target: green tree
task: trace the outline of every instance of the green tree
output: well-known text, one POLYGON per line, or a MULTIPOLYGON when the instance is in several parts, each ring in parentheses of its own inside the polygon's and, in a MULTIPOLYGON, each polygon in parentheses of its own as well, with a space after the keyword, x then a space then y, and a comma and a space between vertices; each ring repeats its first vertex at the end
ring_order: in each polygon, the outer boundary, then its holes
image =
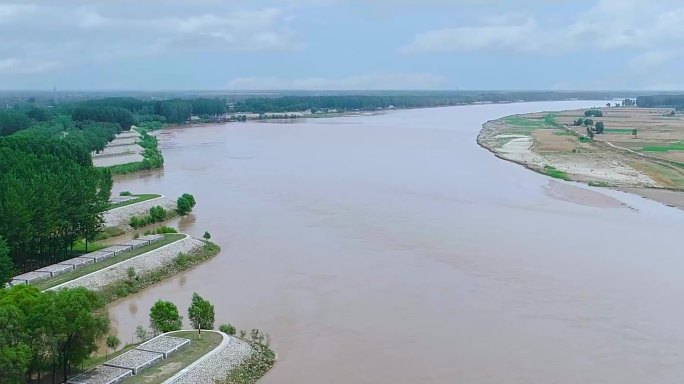
POLYGON ((54 311, 57 315, 49 325, 52 330, 52 338, 58 359, 62 364, 62 374, 65 382, 69 379, 71 367, 80 365, 84 361, 97 349, 97 341, 108 331, 109 322, 102 299, 94 292, 83 288, 74 288, 45 293, 54 306, 54 311))
POLYGON ((584 120, 584 125, 591 126, 593 126, 594 123, 592 119, 587 118, 585 119, 584 120))
POLYGON ((177 212, 181 215, 186 215, 191 212, 194 207, 196 203, 194 196, 187 193, 182 194, 177 200, 177 212))
POLYGON ((191 304, 188 310, 189 319, 193 327, 198 330, 198 334, 201 335, 201 329, 214 329, 214 320, 215 316, 214 307, 211 303, 200 296, 196 293, 193 293, 191 304))
POLYGON ((182 325, 182 318, 179 314, 177 306, 171 302, 167 301, 158 300, 152 307, 150 311, 150 327, 157 333, 164 333, 172 331, 180 330, 182 325))
POLYGON ((192 209, 189 201, 183 197, 179 197, 177 200, 177 213, 183 216, 186 215, 191 212, 192 209))
POLYGON ((637 138, 637 134, 638 132, 636 128, 632 130, 632 134, 634 138, 637 138))
POLYGON ((117 336, 113 335, 108 335, 106 340, 106 344, 107 348, 112 350, 112 352, 116 351, 116 350, 119 346, 121 343, 120 339, 117 336))
POLYGON ((211 239, 211 234, 207 231, 206 230, 203 236, 204 239, 208 241, 209 240, 211 239))
POLYGON ((190 204, 191 208, 194 208, 196 204, 196 201, 193 195, 186 193, 184 193, 181 197, 187 200, 190 204))
POLYGON ((32 351, 30 347, 27 343, 29 336, 25 327, 26 317, 22 311, 14 305, 10 304, 0 305, 0 371, 2 374, 3 382, 12 383, 22 383, 26 382, 26 374, 29 368, 32 356, 32 351))
POLYGON ((6 243, 4 239, 0 235, 0 288, 4 287, 11 279, 13 276, 15 271, 15 267, 9 255, 9 248, 6 243))

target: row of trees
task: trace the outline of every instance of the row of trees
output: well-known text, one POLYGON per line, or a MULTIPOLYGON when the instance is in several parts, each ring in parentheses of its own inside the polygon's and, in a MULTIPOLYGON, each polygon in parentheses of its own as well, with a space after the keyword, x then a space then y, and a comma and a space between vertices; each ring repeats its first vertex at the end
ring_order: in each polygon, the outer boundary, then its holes
POLYGON ((640 107, 667 107, 679 109, 684 109, 684 95, 655 95, 651 96, 641 96, 637 97, 636 101, 636 105, 640 107))
MULTIPOLYGON (((152 307, 150 311, 150 326, 156 334, 180 330, 182 327, 182 317, 179 312, 177 307, 173 302, 158 300, 152 307)), ((214 328, 215 316, 214 306, 207 300, 196 293, 193 293, 191 304, 188 310, 188 318, 193 328, 197 330, 201 336, 201 329, 210 330, 214 328)))
POLYGON ((109 330, 109 320, 106 314, 104 303, 95 293, 84 288, 66 289, 55 291, 41 292, 34 287, 22 285, 0 290, 0 383, 24 383, 33 378, 39 381, 50 375, 52 383, 66 382, 74 367, 78 366, 97 350, 97 343, 109 330))
POLYGON ((90 121, 116 123, 120 126, 122 130, 126 131, 130 130, 132 125, 136 124, 136 120, 133 114, 130 110, 121 107, 103 106, 78 106, 71 111, 71 116, 73 120, 82 122, 85 121, 90 121))

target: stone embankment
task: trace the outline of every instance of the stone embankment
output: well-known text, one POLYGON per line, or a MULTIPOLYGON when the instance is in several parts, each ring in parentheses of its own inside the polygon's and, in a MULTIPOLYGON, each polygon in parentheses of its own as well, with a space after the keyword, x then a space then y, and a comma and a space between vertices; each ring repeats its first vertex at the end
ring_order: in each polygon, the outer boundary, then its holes
POLYGON ((132 131, 123 132, 117 135, 116 138, 107 145, 104 150, 99 153, 93 153, 92 157, 94 166, 99 167, 106 167, 143 161, 144 157, 142 155, 144 150, 141 146, 137 144, 140 135, 137 131, 131 130, 132 131))
POLYGON ((164 266, 173 260, 181 253, 189 253, 203 246, 203 242, 188 235, 185 238, 132 258, 121 262, 79 278, 51 288, 51 289, 83 287, 94 290, 98 290, 105 286, 127 278, 128 276, 128 269, 132 267, 138 275, 151 272, 164 266))
POLYGON ((229 372, 234 369, 252 355, 252 347, 246 342, 236 337, 231 336, 221 333, 224 337, 223 342, 216 348, 182 372, 163 383, 166 384, 196 384, 213 383, 219 380, 225 379, 229 372))
POLYGON ((112 209, 105 212, 103 217, 105 227, 113 227, 128 226, 131 216, 141 216, 149 213, 150 208, 157 206, 161 206, 167 210, 176 210, 176 202, 162 195, 161 197, 134 204, 127 205, 122 207, 112 209))

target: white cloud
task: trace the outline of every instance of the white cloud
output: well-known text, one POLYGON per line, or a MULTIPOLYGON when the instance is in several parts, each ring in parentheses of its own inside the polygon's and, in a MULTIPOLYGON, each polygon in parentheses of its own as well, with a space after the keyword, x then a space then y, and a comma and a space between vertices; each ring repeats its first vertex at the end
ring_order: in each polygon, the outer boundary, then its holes
POLYGON ((242 9, 238 7, 214 4, 210 7, 191 7, 187 12, 184 4, 141 3, 139 7, 122 7, 105 1, 81 2, 76 1, 70 6, 46 2, 35 5, 0 5, 0 35, 3 41, 0 52, 0 71, 7 73, 34 73, 47 71, 60 67, 54 62, 59 62, 64 66, 100 60, 108 61, 126 58, 202 52, 288 52, 300 49, 302 45, 290 27, 291 14, 283 8, 260 8, 242 9), (38 63, 23 69, 21 63, 38 63))
POLYGON ((401 48, 401 52, 409 54, 465 51, 474 50, 492 50, 518 52, 552 53, 566 53, 583 50, 608 50, 624 48, 650 48, 654 46, 670 45, 681 46, 684 35, 684 6, 680 3, 661 2, 657 3, 638 0, 600 0, 588 11, 575 15, 569 14, 564 20, 572 20, 564 24, 555 19, 541 23, 538 18, 530 15, 520 21, 520 17, 506 18, 486 19, 476 25, 439 29, 418 34, 412 41, 401 48))
POLYGON ((462 27, 441 29, 419 34, 415 37, 414 41, 400 49, 404 53, 425 53, 490 49, 521 51, 530 51, 535 49, 539 44, 530 38, 539 28, 534 19, 528 18, 524 22, 515 24, 486 24, 474 27, 462 27))
POLYGON ((32 12, 37 8, 33 5, 19 4, 0 4, 0 22, 11 21, 15 19, 19 16, 32 12))
POLYGON ((59 67, 59 63, 55 61, 45 61, 41 60, 35 61, 11 57, 0 59, 0 73, 9 74, 34 74, 44 72, 59 67))
POLYGON ((447 78, 427 73, 374 73, 335 78, 316 77, 293 79, 286 79, 274 77, 247 77, 232 79, 226 87, 244 90, 362 90, 399 90, 422 89, 439 89, 445 87, 447 78))

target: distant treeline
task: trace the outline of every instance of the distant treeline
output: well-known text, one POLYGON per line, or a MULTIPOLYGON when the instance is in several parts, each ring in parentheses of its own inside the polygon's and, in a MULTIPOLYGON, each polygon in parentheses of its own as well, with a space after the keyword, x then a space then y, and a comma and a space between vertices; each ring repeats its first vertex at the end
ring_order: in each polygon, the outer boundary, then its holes
POLYGON ((638 96, 636 102, 637 106, 642 107, 664 107, 680 109, 684 109, 684 95, 655 95, 653 96, 638 96))
POLYGON ((447 93, 411 95, 363 95, 357 96, 351 95, 329 96, 287 96, 271 98, 265 97, 248 98, 235 103, 235 112, 250 112, 257 113, 314 110, 336 109, 341 111, 360 110, 365 111, 390 108, 416 108, 461 105, 482 102, 504 102, 585 99, 605 99, 609 97, 609 93, 587 92, 542 92, 531 91, 527 92, 498 92, 484 93, 476 95, 447 93))

